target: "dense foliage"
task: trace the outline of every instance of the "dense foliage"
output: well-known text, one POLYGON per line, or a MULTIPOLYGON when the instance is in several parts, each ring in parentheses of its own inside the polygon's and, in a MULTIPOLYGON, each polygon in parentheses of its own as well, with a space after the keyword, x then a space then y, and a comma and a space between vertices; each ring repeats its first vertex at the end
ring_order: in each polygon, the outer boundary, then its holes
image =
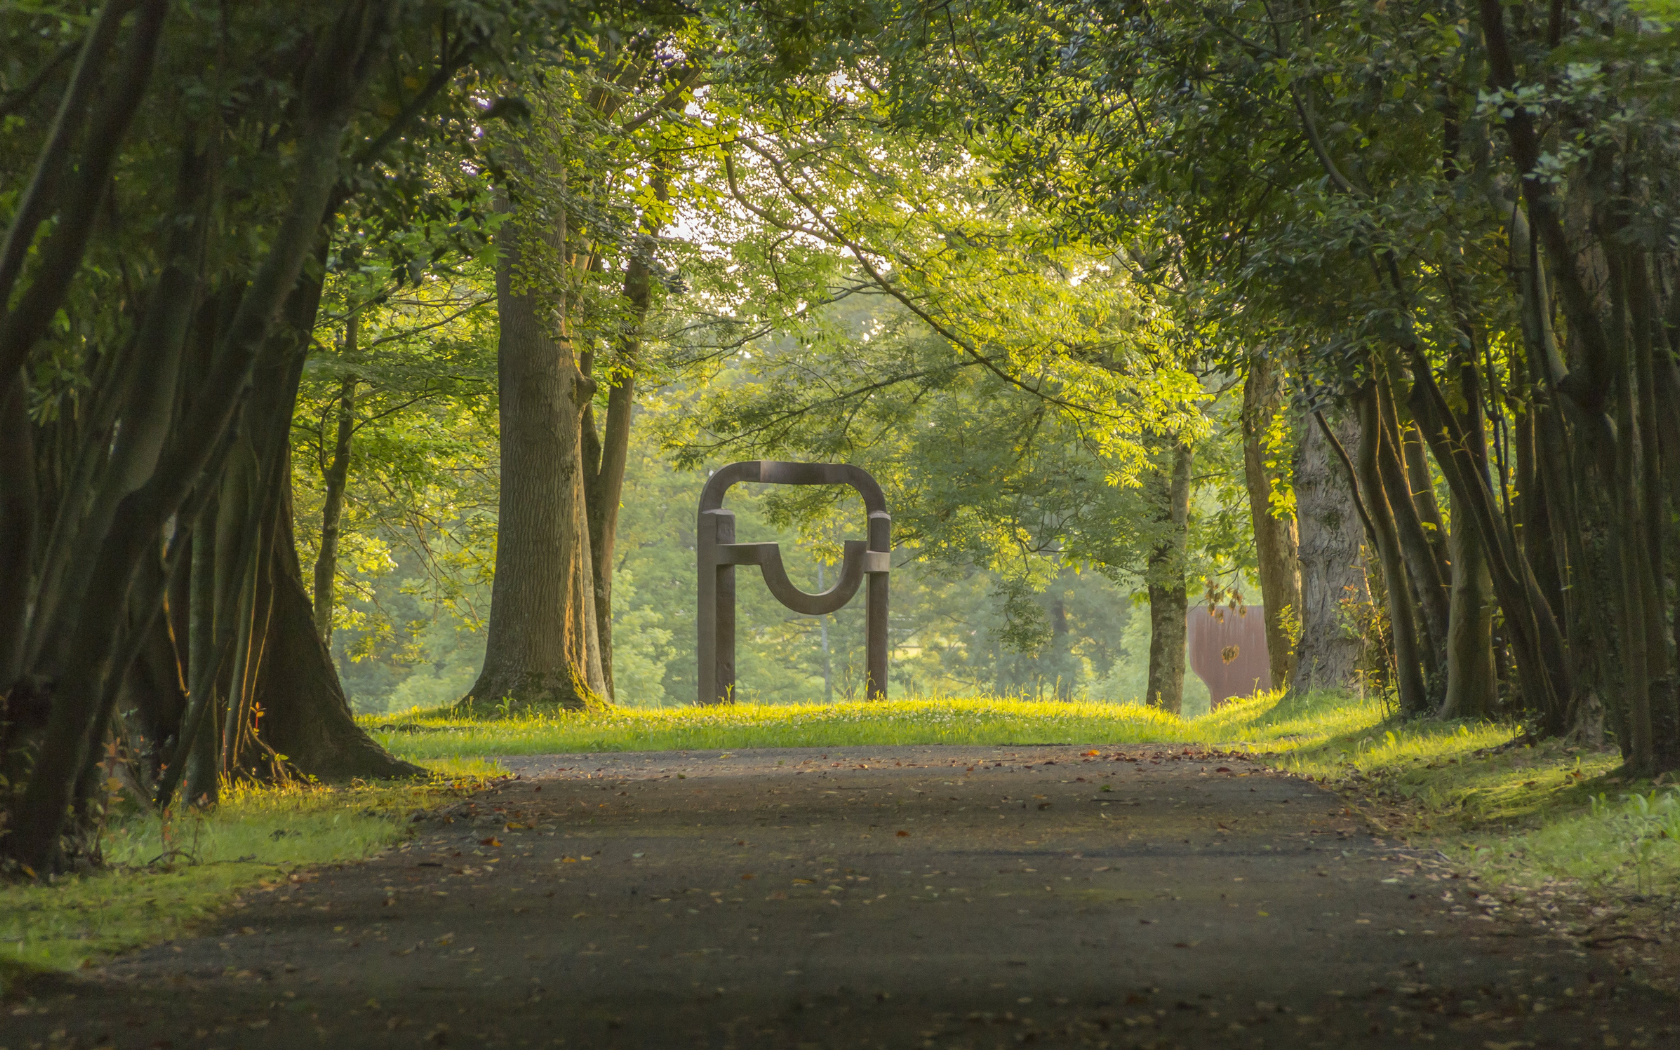
MULTIPOLYGON (((413 773, 354 724, 350 708, 680 705, 693 696, 693 508, 704 470, 747 457, 858 462, 881 479, 895 519, 893 690, 1144 701, 1173 714, 1204 702, 1185 682, 1186 625, 1196 616, 1263 616, 1272 687, 1391 695, 1401 714, 1513 718, 1537 735, 1612 736, 1634 774, 1679 768, 1680 274, 1674 4, 1194 0, 712 5, 353 1, 269 6, 112 0, 23 5, 0 14, 0 699, 0 859, 24 874, 98 860, 93 828, 114 782, 155 804, 210 804, 230 779, 413 773)), ((859 616, 798 619, 743 587, 742 695, 778 703, 857 694, 859 616)), ((804 587, 826 578, 861 515, 834 491, 736 492, 744 539, 776 537, 804 587)))

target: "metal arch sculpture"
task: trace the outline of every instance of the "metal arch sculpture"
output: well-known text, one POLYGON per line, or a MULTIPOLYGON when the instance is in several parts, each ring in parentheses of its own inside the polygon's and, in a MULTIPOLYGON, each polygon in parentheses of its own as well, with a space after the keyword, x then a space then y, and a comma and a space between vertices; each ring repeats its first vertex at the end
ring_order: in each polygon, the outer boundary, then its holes
POLYGON ((819 616, 840 609, 851 599, 867 575, 866 617, 867 663, 865 696, 869 699, 886 698, 888 651, 887 620, 891 522, 880 487, 869 473, 854 465, 761 461, 742 461, 720 468, 708 480, 700 497, 696 539, 698 570, 698 702, 705 705, 732 701, 735 683, 735 565, 758 565, 772 594, 792 611, 819 616), (734 543, 734 514, 721 508, 727 489, 739 482, 802 485, 850 484, 863 499, 868 517, 867 541, 845 540, 840 578, 832 588, 819 594, 804 593, 789 581, 777 543, 734 543))

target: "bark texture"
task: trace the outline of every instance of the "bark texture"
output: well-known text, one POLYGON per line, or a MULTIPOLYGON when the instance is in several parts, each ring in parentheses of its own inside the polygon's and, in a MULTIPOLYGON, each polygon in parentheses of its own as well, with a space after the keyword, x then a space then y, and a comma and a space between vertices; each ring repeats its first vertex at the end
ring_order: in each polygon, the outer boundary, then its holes
POLYGON ((1472 514, 1455 507, 1449 542, 1452 576, 1448 645, 1446 694, 1440 713, 1444 718, 1480 718, 1491 713, 1497 701, 1497 674, 1492 643, 1494 603, 1491 599, 1491 578, 1482 539, 1472 514))
MULTIPOLYGON (((1292 692, 1304 693, 1316 690, 1355 690, 1361 686, 1360 670, 1365 642, 1351 628, 1343 614, 1343 600, 1364 601, 1368 596, 1361 546, 1363 531, 1350 480, 1324 430, 1309 417, 1298 454, 1294 477, 1299 538, 1298 552, 1301 586, 1299 629, 1292 692)), ((1357 443, 1357 425, 1350 415, 1326 417, 1345 449, 1357 443)))
POLYGON ((1257 354, 1250 361, 1241 416, 1245 475, 1254 533, 1270 672, 1269 688, 1283 688, 1291 682, 1296 659, 1292 625, 1300 616, 1301 593, 1297 525, 1294 515, 1274 512, 1271 503, 1273 477, 1264 462, 1264 436, 1280 404, 1280 387, 1272 361, 1257 354))
POLYGON ((463 709, 486 712, 505 700, 518 707, 555 704, 580 709, 606 693, 599 649, 582 457, 582 414, 591 392, 562 329, 564 315, 529 286, 524 258, 527 238, 541 238, 531 246, 558 252, 564 233, 532 231, 515 215, 503 227, 498 239, 497 300, 500 325, 498 359, 501 465, 497 551, 485 660, 480 676, 462 702, 463 709))
POLYGON ((1171 449, 1167 470, 1158 472, 1150 479, 1155 488, 1160 537, 1149 557, 1150 642, 1146 702, 1175 714, 1182 712, 1186 651, 1188 593, 1184 574, 1190 480, 1193 455, 1189 446, 1179 441, 1171 449))
POLYGON ((1356 461, 1361 498, 1372 523, 1386 591, 1397 688, 1402 713, 1419 714, 1428 708, 1417 619, 1403 551, 1390 495, 1386 492, 1381 466, 1384 431, 1379 405, 1379 392, 1376 383, 1368 381, 1357 399, 1360 427, 1359 452, 1356 461))

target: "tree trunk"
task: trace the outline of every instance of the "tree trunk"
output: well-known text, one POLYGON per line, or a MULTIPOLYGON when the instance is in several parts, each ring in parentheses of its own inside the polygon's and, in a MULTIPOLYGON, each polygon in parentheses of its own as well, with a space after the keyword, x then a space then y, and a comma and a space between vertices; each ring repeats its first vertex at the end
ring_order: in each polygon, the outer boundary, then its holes
POLYGON ((1148 559, 1151 630, 1146 702, 1176 715, 1182 712, 1185 667, 1188 595, 1185 577, 1185 561, 1192 453, 1187 443, 1174 442, 1169 471, 1157 471, 1151 478, 1157 500, 1157 521, 1162 533, 1148 559))
MULTIPOLYGON (((53 683, 51 705, 24 791, 10 801, 11 834, 0 840, 0 851, 33 870, 51 872, 65 866, 62 839, 77 789, 95 766, 121 680, 139 649, 125 619, 135 589, 145 586, 144 562, 157 558, 168 524, 179 515, 196 518, 198 507, 189 502, 224 453, 226 432, 251 381, 253 367, 321 229, 339 174, 340 142, 352 105, 373 68, 372 55, 382 54, 393 4, 355 5, 335 22, 300 79, 290 198, 267 232, 265 253, 244 280, 239 306, 218 339, 214 362, 195 381, 191 399, 149 469, 137 469, 147 456, 138 446, 124 468, 108 467, 98 484, 119 486, 124 495, 114 504, 110 527, 79 530, 72 554, 74 585, 59 592, 60 614, 46 624, 45 645, 30 661, 30 670, 53 683)), ((27 351, 29 320, 13 326, 9 318, 0 358, 17 345, 27 351)), ((163 606, 162 591, 153 596, 152 616, 163 606)), ((0 376, 10 381, 16 365, 0 368, 0 376)), ((161 17, 167 5, 147 6, 161 17)), ((115 135, 96 140, 108 147, 115 135)), ((92 222, 91 210, 76 221, 92 222)), ((70 236, 66 226, 52 236, 70 236)))
POLYGON ((602 697, 606 688, 600 660, 582 460, 582 412, 589 399, 586 380, 579 370, 564 325, 564 302, 555 310, 530 283, 525 259, 540 254, 525 247, 555 251, 565 242, 564 231, 532 231, 514 214, 500 232, 497 277, 501 471, 496 565, 485 659, 480 676, 460 706, 482 714, 505 700, 518 707, 556 704, 576 710, 602 697), (553 330, 557 316, 563 331, 553 330))
MULTIPOLYGON (((1454 498, 1448 557, 1451 583, 1447 645, 1447 691, 1439 714, 1448 718, 1484 718, 1492 712, 1498 698, 1497 667, 1493 645, 1494 601, 1484 539, 1470 509, 1454 498)), ((1480 381, 1474 363, 1465 357, 1458 362, 1460 395, 1464 408, 1459 422, 1470 442, 1469 457, 1485 478, 1487 474, 1487 447, 1480 381)))
POLYGON ((1483 718, 1491 714, 1497 701, 1497 675, 1492 633, 1494 605, 1491 595, 1491 581, 1483 541, 1473 515, 1455 501, 1449 542, 1452 576, 1448 641, 1446 696, 1439 714, 1445 718, 1483 718))
POLYGON ((33 429, 27 410, 28 389, 21 376, 6 389, 0 389, 0 697, 6 696, 23 672, 38 517, 33 429))
POLYGON ((1368 381, 1358 396, 1360 435, 1357 464, 1361 499, 1371 519, 1384 578, 1394 652, 1396 679, 1401 711, 1409 715, 1421 714, 1429 708, 1424 679, 1414 606, 1392 508, 1379 465, 1384 434, 1379 404, 1379 392, 1375 381, 1368 381))
POLYGON ((185 797, 191 805, 210 806, 218 801, 219 783, 216 742, 218 738, 215 711, 216 676, 213 664, 218 648, 215 597, 216 570, 215 527, 217 503, 211 502, 200 514, 191 549, 188 644, 188 679, 190 691, 207 690, 207 696, 191 698, 208 705, 199 716, 198 725, 184 724, 177 732, 191 732, 184 774, 185 797))
MULTIPOLYGON (((628 307, 619 346, 619 361, 609 377, 605 427, 597 443, 592 406, 586 406, 583 423, 585 485, 589 530, 593 600, 604 691, 609 699, 619 700, 613 674, 613 623, 612 592, 616 542, 616 525, 620 509, 634 406, 636 373, 640 363, 644 326, 651 299, 650 262, 660 224, 646 219, 627 264, 622 293, 628 307)), ((667 182, 662 176, 655 179, 652 186, 661 203, 668 198, 667 182)))
MULTIPOLYGON (((314 622, 323 642, 330 647, 340 529, 354 429, 355 398, 358 380, 352 376, 342 379, 338 401, 336 438, 331 459, 323 475, 325 490, 319 550, 313 572, 314 596, 314 622)), ((346 345, 348 353, 354 354, 358 317, 353 312, 346 325, 346 345)))
POLYGON ((1445 658, 1449 616, 1449 594, 1446 578, 1415 498, 1412 481, 1402 460, 1401 429, 1389 382, 1378 379, 1377 394, 1382 431, 1378 452, 1378 471, 1386 494, 1406 572, 1405 578, 1391 577, 1398 585, 1409 586, 1419 614, 1419 653, 1426 676, 1426 687, 1433 698, 1444 696, 1445 658))
POLYGON ((356 778, 385 778, 426 775, 425 769, 391 755, 356 725, 327 646, 316 632, 295 546, 290 489, 290 469, 283 471, 285 490, 278 509, 274 540, 264 567, 271 607, 253 696, 264 712, 257 735, 267 751, 280 755, 299 773, 326 781, 356 778))
POLYGON ((1280 404, 1280 388, 1272 362, 1261 354, 1251 356, 1241 415, 1245 476, 1255 540, 1272 689, 1285 687, 1292 681, 1295 664, 1295 627, 1301 616, 1301 569, 1298 559, 1297 523, 1293 515, 1274 513, 1271 503, 1273 479, 1265 467, 1263 441, 1280 404))
MULTIPOLYGON (((1366 600, 1368 594, 1361 550, 1362 528, 1351 479, 1338 461, 1338 454, 1321 427, 1309 416, 1299 450, 1294 479, 1299 537, 1298 551, 1301 585, 1300 632, 1291 691, 1302 694, 1317 690, 1355 690, 1361 686, 1360 671, 1366 641, 1354 633, 1344 614, 1344 600, 1366 600)), ((1356 423, 1345 415, 1332 424, 1344 447, 1357 441, 1356 423)))

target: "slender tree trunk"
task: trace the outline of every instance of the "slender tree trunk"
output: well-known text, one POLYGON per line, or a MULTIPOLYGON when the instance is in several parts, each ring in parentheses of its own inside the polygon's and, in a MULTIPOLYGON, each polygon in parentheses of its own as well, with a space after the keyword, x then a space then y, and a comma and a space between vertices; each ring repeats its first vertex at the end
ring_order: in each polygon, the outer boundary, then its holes
MULTIPOLYGON (((6 389, 0 389, 0 699, 7 695, 23 671, 38 521, 38 501, 33 426, 27 411, 27 388, 21 376, 6 389)), ((0 710, 0 721, 7 720, 0 710)))
MULTIPOLYGON (((828 614, 822 614, 820 618, 820 636, 824 685, 824 703, 833 704, 833 689, 828 614)), ((823 566, 819 563, 817 567, 818 579, 817 584, 819 594, 826 589, 823 566)))
POLYGON ((1384 431, 1379 406, 1379 391, 1375 381, 1370 381, 1360 392, 1358 399, 1360 437, 1357 461, 1361 499, 1371 519, 1386 586, 1391 635, 1393 641, 1396 677, 1401 711, 1409 715, 1420 714, 1429 709, 1414 606, 1391 504, 1379 464, 1384 431))
POLYGON ((1189 495, 1193 454, 1187 443, 1173 443, 1168 471, 1158 471, 1151 479, 1156 491, 1157 519, 1162 534, 1149 557, 1150 644, 1146 702, 1176 715, 1182 712, 1186 651, 1188 596, 1185 573, 1189 495))
MULTIPOLYGON (((323 642, 331 646, 336 571, 341 522, 354 430, 355 402, 358 379, 348 375, 341 382, 338 400, 336 437, 331 458, 323 475, 325 494, 319 550, 313 572, 314 598, 313 602, 314 622, 323 642)), ((346 345, 349 353, 354 353, 358 318, 353 313, 346 325, 346 345)))
MULTIPOLYGON (((1361 686, 1360 670, 1366 641, 1355 633, 1344 611, 1344 601, 1364 601, 1368 596, 1361 546, 1363 531, 1352 481, 1324 430, 1309 416, 1305 426, 1294 474, 1299 536, 1298 553, 1301 579, 1300 634, 1291 689, 1298 694, 1319 690, 1355 690, 1361 686)), ((1344 448, 1357 442, 1357 426, 1351 417, 1341 416, 1332 425, 1344 448)))
MULTIPOLYGON (((189 699, 209 704, 207 711, 213 712, 216 707, 214 698, 216 687, 214 662, 218 651, 216 608, 216 503, 211 501, 201 513, 194 534, 190 568, 188 667, 189 699), (208 689, 209 696, 191 697, 191 690, 208 689)), ((219 782, 216 744, 218 737, 215 716, 200 714, 197 725, 184 724, 179 731, 192 733, 184 779, 185 796, 190 804, 212 807, 218 800, 219 782)))
POLYGON ((1635 392, 1630 407, 1638 422, 1624 437, 1632 447, 1632 475, 1637 481, 1639 534, 1643 544, 1639 552, 1638 581, 1643 609, 1642 625, 1645 635, 1647 689, 1652 725, 1653 774, 1664 773, 1680 767, 1680 715, 1668 645, 1669 610, 1663 578, 1664 556, 1673 528, 1666 515, 1660 442, 1654 341, 1657 325, 1654 309, 1654 296, 1643 252, 1632 250, 1627 252, 1626 279, 1632 358, 1629 379, 1635 392))
POLYGON ((1443 566, 1448 563, 1448 529, 1435 496, 1434 480, 1428 465, 1428 454, 1420 433, 1414 422, 1408 419, 1400 422, 1399 433, 1409 491, 1425 531, 1428 543, 1435 555, 1437 563, 1443 566))
POLYGON ((1261 354, 1252 355, 1244 388, 1244 402, 1241 415, 1245 476, 1255 540, 1271 677, 1270 688, 1286 688, 1293 679, 1296 655, 1294 635, 1301 616, 1301 569, 1298 559, 1297 521, 1293 515, 1275 513, 1271 504, 1273 478, 1265 467, 1263 438, 1279 408, 1280 388, 1273 363, 1261 354))
POLYGON ((1449 616, 1449 592, 1444 574, 1415 498, 1412 483, 1401 457, 1401 430, 1389 383, 1379 380, 1377 393, 1382 432, 1378 453, 1379 472, 1387 497, 1407 576, 1394 582, 1410 588, 1420 616, 1419 654, 1426 674, 1426 686, 1432 698, 1444 696, 1446 648, 1449 616))
MULTIPOLYGON (((585 485, 591 553, 591 573, 597 637, 605 691, 609 699, 619 700, 613 674, 613 621, 612 590, 616 551, 616 526, 621 504, 635 400, 636 369, 640 366, 643 331, 651 299, 651 275, 649 263, 660 227, 657 222, 646 220, 627 264, 622 293, 628 306, 616 366, 609 376, 605 426, 597 443, 592 405, 585 408, 583 423, 585 485)), ((661 175, 652 182, 657 198, 662 202, 668 198, 667 182, 661 175)))
POLYGON ((565 243, 564 230, 532 231, 514 214, 498 235, 497 297, 500 322, 499 359, 501 478, 496 566, 485 660, 480 676, 461 704, 466 709, 485 713, 504 700, 520 707, 553 704, 580 709, 605 693, 592 584, 590 537, 585 507, 581 424, 589 390, 565 333, 554 331, 555 317, 564 325, 564 303, 556 311, 528 282, 526 238, 539 238, 554 253, 565 243))

